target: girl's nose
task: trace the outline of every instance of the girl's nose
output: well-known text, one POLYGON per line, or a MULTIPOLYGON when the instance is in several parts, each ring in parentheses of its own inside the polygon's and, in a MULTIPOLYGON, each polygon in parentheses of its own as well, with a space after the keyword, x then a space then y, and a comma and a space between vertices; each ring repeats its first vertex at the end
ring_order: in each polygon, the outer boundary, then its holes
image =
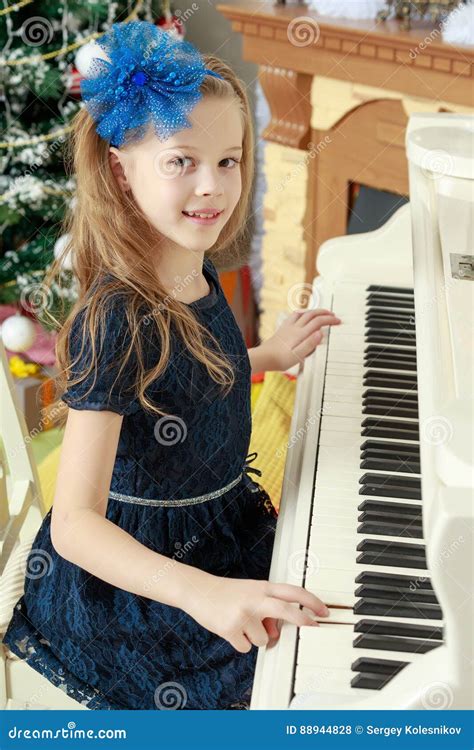
POLYGON ((197 178, 195 191, 196 195, 219 195, 222 191, 222 187, 220 177, 217 170, 211 167, 202 167, 199 171, 197 178))

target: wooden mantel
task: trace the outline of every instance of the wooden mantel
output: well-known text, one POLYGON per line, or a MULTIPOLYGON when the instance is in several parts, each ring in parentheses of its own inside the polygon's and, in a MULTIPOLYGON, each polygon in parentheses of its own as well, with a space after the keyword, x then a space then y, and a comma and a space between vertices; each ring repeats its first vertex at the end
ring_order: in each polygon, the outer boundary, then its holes
MULTIPOLYGON (((474 47, 454 46, 443 42, 439 33, 433 35, 433 25, 424 20, 413 21, 411 30, 401 31, 397 21, 378 22, 370 20, 359 21, 321 16, 304 4, 276 5, 271 2, 241 2, 235 5, 217 4, 217 8, 232 24, 233 31, 241 33, 243 38, 242 59, 254 62, 262 66, 282 67, 310 75, 321 75, 378 87, 391 87, 411 96, 437 96, 465 106, 474 106, 474 47), (315 34, 313 43, 299 44, 295 18, 302 23, 309 18, 314 25, 315 34), (298 43, 292 43, 289 38, 292 32, 298 43), (293 22, 293 32, 288 26, 293 22), (413 55, 413 50, 421 52, 413 55)), ((302 26, 300 42, 305 41, 302 26)))
POLYGON ((234 5, 218 4, 217 9, 231 22, 233 31, 242 35, 242 57, 259 65, 258 77, 270 109, 271 116, 261 135, 266 142, 264 170, 267 185, 263 204, 264 232, 262 245, 263 279, 260 336, 265 338, 273 333, 280 310, 288 309, 288 297, 299 297, 298 292, 311 284, 316 272, 319 247, 329 238, 346 234, 350 211, 352 186, 362 185, 405 197, 409 192, 405 137, 409 113, 415 111, 474 112, 474 49, 443 43, 440 30, 427 21, 415 20, 410 30, 401 30, 398 21, 359 21, 321 16, 308 6, 244 0, 234 5))

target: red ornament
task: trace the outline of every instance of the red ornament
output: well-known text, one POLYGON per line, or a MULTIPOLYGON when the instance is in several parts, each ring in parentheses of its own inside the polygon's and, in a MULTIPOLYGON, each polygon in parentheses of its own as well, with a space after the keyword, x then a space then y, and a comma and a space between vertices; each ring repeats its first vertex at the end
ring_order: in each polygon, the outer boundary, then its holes
POLYGON ((174 14, 166 13, 158 19, 155 23, 158 27, 164 31, 168 32, 178 38, 183 38, 185 35, 185 27, 183 21, 179 17, 174 14))
POLYGON ((68 84, 67 91, 71 96, 78 99, 81 97, 80 86, 80 81, 82 80, 82 76, 74 65, 72 65, 69 74, 69 80, 68 84))

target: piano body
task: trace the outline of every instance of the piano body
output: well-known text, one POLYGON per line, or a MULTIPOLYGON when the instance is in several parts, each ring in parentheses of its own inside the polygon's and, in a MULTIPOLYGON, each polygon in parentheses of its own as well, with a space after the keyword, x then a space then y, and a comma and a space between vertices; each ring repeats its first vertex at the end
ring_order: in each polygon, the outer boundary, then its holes
POLYGON ((410 201, 375 232, 330 239, 319 250, 312 306, 333 309, 343 319, 340 326, 328 328, 323 341, 300 368, 269 580, 300 585, 319 596, 330 608, 329 618, 319 618, 320 626, 298 628, 284 621, 278 642, 259 648, 250 709, 373 709, 472 708, 473 611, 473 488, 474 144, 474 119, 461 114, 412 114, 406 132, 406 149, 409 166, 410 201))

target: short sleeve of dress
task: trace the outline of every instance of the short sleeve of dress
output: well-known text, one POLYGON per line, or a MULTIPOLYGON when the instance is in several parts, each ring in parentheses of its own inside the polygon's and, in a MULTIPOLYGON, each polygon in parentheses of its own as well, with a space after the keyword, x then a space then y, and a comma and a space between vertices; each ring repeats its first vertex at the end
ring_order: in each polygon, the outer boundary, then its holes
MULTIPOLYGON (((95 364, 88 375, 77 384, 68 386, 61 398, 69 407, 80 410, 110 410, 125 416, 138 410, 140 406, 133 387, 137 376, 137 359, 133 350, 125 366, 121 369, 123 360, 130 345, 131 336, 123 302, 120 304, 117 299, 114 303, 107 302, 105 306, 105 326, 99 326, 95 338, 95 364)), ((86 373, 92 360, 92 346, 84 309, 73 320, 69 336, 69 348, 71 368, 69 380, 86 373), (82 343, 84 329, 84 346, 82 343)))

